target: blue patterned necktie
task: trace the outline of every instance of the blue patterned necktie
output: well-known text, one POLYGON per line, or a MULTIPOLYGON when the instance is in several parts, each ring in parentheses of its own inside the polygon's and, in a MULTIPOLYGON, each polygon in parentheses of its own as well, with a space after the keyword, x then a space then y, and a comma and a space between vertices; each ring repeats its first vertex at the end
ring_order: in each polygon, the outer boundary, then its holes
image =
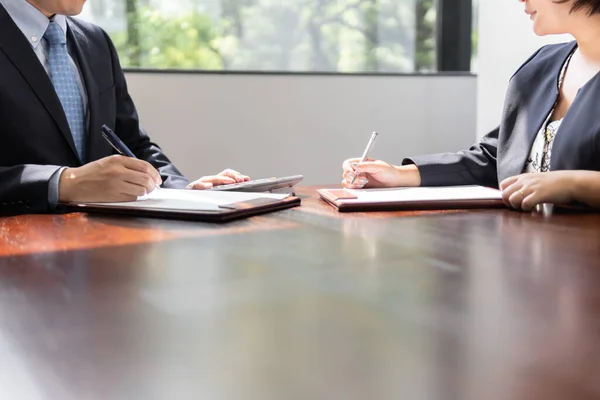
POLYGON ((77 83, 76 75, 77 71, 73 67, 68 54, 65 34, 59 25, 55 22, 51 21, 44 35, 44 37, 48 44, 48 59, 50 74, 55 90, 64 110, 77 151, 82 162, 85 162, 85 115, 82 96, 77 83))

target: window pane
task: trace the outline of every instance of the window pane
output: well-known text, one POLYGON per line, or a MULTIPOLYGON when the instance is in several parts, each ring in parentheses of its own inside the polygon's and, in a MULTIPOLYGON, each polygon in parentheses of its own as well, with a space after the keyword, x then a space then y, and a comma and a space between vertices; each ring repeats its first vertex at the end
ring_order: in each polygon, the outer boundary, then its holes
POLYGON ((435 70, 435 0, 94 0, 87 2, 82 17, 103 27, 111 36, 119 52, 123 66, 128 67, 218 70, 268 71, 365 72, 426 72, 435 70))

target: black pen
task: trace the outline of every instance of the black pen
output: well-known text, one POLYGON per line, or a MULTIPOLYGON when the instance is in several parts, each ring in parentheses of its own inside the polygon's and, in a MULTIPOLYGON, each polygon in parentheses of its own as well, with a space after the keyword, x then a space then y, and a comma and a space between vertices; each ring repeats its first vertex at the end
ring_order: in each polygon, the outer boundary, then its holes
MULTIPOLYGON (((101 130, 102 135, 109 144, 121 155, 133 158, 138 158, 134 154, 119 138, 107 125, 103 125, 101 130)), ((157 183, 155 186, 156 189, 160 190, 160 187, 157 183)))

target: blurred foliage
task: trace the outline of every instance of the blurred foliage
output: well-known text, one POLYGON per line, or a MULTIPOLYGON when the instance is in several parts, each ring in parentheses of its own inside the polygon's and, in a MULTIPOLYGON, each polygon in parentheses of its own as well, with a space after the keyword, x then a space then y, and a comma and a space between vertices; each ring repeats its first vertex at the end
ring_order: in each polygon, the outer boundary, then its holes
POLYGON ((209 17, 199 14, 192 14, 173 17, 168 17, 155 10, 143 9, 140 13, 142 23, 137 28, 139 40, 131 41, 126 31, 113 34, 111 36, 120 55, 122 64, 126 66, 132 66, 152 68, 205 69, 222 69, 223 65, 219 52, 214 46, 218 38, 213 23, 209 17))
MULTIPOLYGON (((185 7, 167 12, 160 6, 165 0, 127 0, 121 5, 126 28, 110 31, 124 66, 132 67, 219 70, 260 70, 346 72, 426 72, 435 70, 435 0, 226 0, 214 1, 188 0, 185 7)), ((97 5, 97 12, 103 12, 97 5)))

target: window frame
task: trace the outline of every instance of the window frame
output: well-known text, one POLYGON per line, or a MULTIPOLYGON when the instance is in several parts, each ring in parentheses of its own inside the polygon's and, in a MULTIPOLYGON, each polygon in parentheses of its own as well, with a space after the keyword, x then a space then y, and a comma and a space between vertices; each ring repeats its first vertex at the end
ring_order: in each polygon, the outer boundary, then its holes
POLYGON ((403 76, 414 77, 437 76, 477 76, 471 70, 472 55, 473 51, 472 45, 473 21, 473 0, 439 0, 435 1, 436 13, 436 71, 432 72, 347 72, 303 71, 253 70, 216 70, 167 68, 163 69, 142 67, 123 67, 125 73, 155 73, 178 74, 261 75, 335 76, 403 76))
POLYGON ((472 0, 437 0, 437 11, 436 53, 437 69, 440 72, 450 71, 457 72, 471 72, 472 46, 472 37, 473 5, 472 0))

